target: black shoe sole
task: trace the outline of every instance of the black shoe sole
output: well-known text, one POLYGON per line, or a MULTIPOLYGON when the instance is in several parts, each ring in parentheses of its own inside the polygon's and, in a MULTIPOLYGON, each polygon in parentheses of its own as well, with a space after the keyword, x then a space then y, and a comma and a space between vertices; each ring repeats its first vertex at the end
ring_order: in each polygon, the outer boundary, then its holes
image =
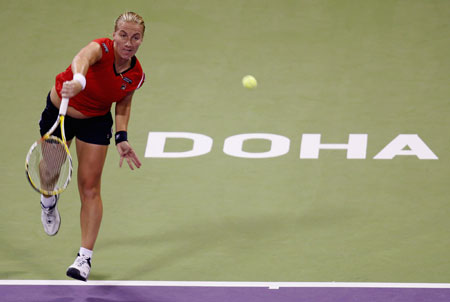
POLYGON ((69 268, 67 271, 66 275, 74 279, 86 282, 87 280, 87 279, 81 276, 79 270, 78 270, 74 268, 69 268))

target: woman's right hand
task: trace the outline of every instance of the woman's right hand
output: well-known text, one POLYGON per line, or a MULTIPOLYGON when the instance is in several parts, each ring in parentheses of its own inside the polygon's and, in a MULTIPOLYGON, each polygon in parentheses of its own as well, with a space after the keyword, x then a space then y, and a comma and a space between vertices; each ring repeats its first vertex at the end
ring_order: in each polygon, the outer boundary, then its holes
POLYGON ((61 90, 61 94, 63 98, 71 98, 78 94, 82 89, 82 85, 76 80, 72 80, 70 81, 66 81, 64 82, 61 90))

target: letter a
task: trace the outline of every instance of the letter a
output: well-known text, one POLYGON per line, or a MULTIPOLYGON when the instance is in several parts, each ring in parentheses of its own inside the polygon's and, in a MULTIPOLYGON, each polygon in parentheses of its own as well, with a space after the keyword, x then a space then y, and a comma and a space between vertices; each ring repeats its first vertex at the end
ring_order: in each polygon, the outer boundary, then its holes
POLYGON ((420 159, 437 160, 438 158, 432 151, 420 138, 417 134, 400 134, 393 140, 382 150, 373 158, 376 159, 392 159, 398 155, 415 155, 420 159), (409 150, 405 150, 405 147, 409 147, 409 150))

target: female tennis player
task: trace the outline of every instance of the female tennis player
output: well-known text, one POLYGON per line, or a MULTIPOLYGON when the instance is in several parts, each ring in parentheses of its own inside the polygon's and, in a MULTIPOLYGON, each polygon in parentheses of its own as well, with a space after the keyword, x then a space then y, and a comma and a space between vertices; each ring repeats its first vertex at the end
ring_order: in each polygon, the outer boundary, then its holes
MULTIPOLYGON (((39 121, 41 135, 47 132, 57 118, 62 97, 70 99, 65 122, 65 130, 68 146, 76 138, 76 151, 78 159, 78 186, 81 203, 80 223, 81 227, 81 245, 76 261, 67 269, 67 276, 86 282, 90 272, 92 254, 101 224, 103 208, 100 191, 102 172, 112 134, 113 117, 110 111, 113 103, 115 103, 115 140, 120 159, 119 166, 125 160, 132 170, 141 166, 140 160, 128 142, 127 130, 133 94, 143 84, 145 76, 140 64, 135 55, 143 41, 145 26, 143 18, 134 12, 127 12, 119 16, 116 20, 112 39, 102 38, 94 40, 78 52, 67 69, 56 76, 55 84, 47 97, 47 103, 39 121)), ((53 236, 58 232, 61 220, 57 207, 59 195, 49 196, 41 195, 41 218, 46 234, 53 236)), ((55 135, 60 136, 59 128, 55 135)))

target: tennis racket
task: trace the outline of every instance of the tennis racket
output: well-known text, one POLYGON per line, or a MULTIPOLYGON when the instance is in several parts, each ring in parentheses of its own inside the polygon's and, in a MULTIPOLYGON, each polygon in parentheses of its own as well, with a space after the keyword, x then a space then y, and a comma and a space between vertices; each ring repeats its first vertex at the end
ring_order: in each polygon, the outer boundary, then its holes
POLYGON ((48 132, 44 135, 32 145, 26 157, 25 167, 27 179, 31 185, 36 191, 45 195, 55 195, 59 194, 66 189, 71 179, 72 171, 72 159, 66 141, 64 127, 64 121, 67 110, 69 99, 63 98, 61 102, 58 118, 48 132), (60 125, 62 139, 52 135, 57 128, 60 125))

